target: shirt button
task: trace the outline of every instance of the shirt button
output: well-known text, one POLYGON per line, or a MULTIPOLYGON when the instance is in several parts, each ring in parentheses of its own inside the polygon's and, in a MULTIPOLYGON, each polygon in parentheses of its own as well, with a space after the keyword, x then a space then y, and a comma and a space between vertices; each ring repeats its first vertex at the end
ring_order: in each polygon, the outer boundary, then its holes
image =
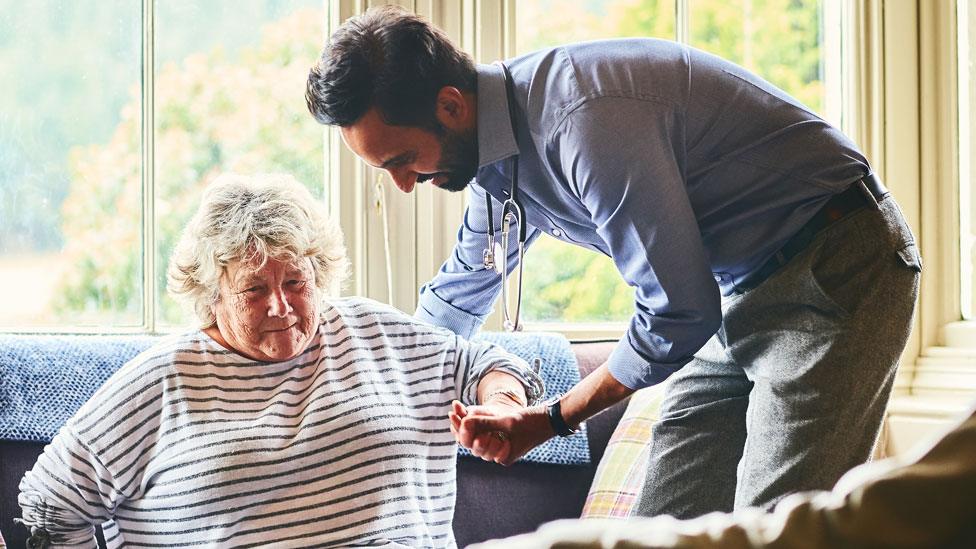
POLYGON ((555 237, 561 237, 563 233, 562 232, 560 229, 556 228, 554 228, 553 230, 552 228, 551 234, 555 237))

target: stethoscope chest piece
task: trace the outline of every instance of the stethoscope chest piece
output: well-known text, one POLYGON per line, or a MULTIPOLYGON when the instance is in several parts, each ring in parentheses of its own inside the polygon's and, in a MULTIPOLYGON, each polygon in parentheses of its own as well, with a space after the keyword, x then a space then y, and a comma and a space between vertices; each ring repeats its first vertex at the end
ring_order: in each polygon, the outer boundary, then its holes
POLYGON ((506 258, 504 254, 503 246, 497 241, 493 243, 493 260, 491 266, 497 274, 501 275, 506 267, 506 258))

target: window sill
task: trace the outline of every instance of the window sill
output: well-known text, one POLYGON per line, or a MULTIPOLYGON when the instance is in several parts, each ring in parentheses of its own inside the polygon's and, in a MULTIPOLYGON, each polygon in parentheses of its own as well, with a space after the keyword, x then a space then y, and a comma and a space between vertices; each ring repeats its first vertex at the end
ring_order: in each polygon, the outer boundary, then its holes
POLYGON ((946 324, 942 330, 942 339, 945 343, 946 347, 957 349, 973 349, 976 356, 976 321, 959 321, 946 324))
POLYGON ((902 455, 937 439, 957 422, 961 415, 969 409, 973 402, 974 395, 970 394, 968 398, 960 395, 947 396, 925 395, 909 395, 893 396, 888 406, 886 423, 882 438, 882 456, 902 455))
POLYGON ((572 342, 619 340, 625 333, 627 329, 627 323, 572 323, 550 322, 525 322, 525 331, 557 332, 562 334, 572 342))
POLYGON ((887 414, 886 455, 902 454, 922 442, 931 439, 953 425, 957 418, 971 407, 976 399, 976 321, 961 321, 948 324, 943 328, 942 339, 944 346, 925 348, 915 362, 908 394, 892 395, 887 414))

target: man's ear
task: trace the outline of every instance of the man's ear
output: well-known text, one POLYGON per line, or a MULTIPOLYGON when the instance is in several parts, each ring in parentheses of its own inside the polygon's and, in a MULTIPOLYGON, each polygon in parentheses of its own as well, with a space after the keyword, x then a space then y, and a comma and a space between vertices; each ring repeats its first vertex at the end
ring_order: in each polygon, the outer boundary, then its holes
POLYGON ((454 130, 466 129, 471 123, 472 114, 467 100, 464 95, 458 88, 451 86, 445 86, 440 89, 437 96, 436 105, 436 117, 440 124, 449 129, 454 130))

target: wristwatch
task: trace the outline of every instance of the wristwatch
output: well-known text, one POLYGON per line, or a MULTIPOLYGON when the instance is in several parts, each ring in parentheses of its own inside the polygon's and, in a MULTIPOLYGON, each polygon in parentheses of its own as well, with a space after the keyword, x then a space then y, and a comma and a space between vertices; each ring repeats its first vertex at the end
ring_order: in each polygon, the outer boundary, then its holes
POLYGON ((579 428, 573 428, 569 426, 563 417, 561 411, 561 405, 560 400, 563 395, 558 395, 546 403, 546 413, 553 431, 558 435, 562 437, 568 437, 578 432, 579 428))

